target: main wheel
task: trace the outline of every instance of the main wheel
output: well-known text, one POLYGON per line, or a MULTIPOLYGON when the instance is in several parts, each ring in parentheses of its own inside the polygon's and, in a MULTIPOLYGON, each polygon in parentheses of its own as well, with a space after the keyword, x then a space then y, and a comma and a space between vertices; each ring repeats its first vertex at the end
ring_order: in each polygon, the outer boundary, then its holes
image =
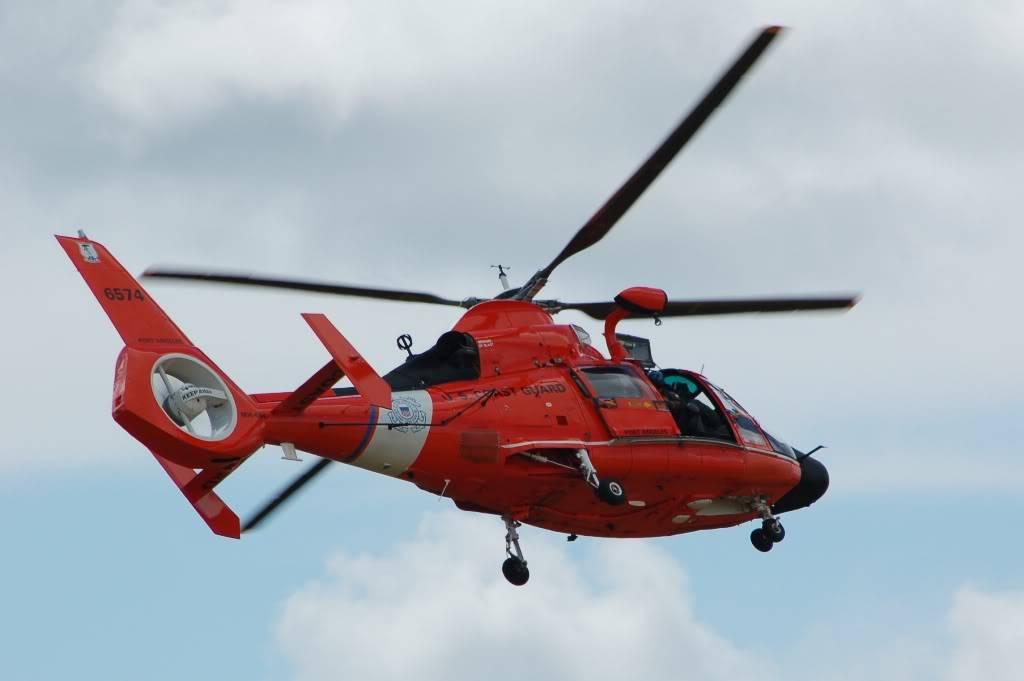
POLYGON ((502 563, 502 572, 507 581, 516 586, 521 586, 527 583, 529 576, 529 571, 526 563, 517 557, 509 557, 502 563))
POLYGON ((770 551, 774 543, 769 535, 761 528, 757 528, 751 532, 750 538, 751 542, 756 549, 762 552, 766 552, 770 551))
POLYGON ((624 489, 620 483, 614 480, 606 479, 600 482, 596 491, 597 495, 601 500, 610 505, 616 506, 625 503, 626 499, 626 495, 624 489))
POLYGON ((785 537, 785 530, 781 523, 776 519, 774 519, 765 523, 764 530, 773 543, 780 543, 785 537))

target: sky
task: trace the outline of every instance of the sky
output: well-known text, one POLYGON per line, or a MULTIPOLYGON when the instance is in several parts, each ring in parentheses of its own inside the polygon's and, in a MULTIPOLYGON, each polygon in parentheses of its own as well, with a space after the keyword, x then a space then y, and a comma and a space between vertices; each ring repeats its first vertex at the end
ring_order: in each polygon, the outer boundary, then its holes
MULTIPOLYGON (((0 214, 6 383, 0 468, 0 679, 264 679, 537 678, 998 680, 1016 678, 1024 660, 1024 559, 1012 520, 1024 481, 1020 439, 1022 360, 1020 188, 1024 8, 1015 2, 812 2, 396 2, 293 0, 8 2, 0 5, 0 214), (662 539, 577 541, 529 527, 521 532, 532 574, 528 587, 512 588, 500 576, 504 531, 495 518, 462 513, 407 484, 336 466, 257 532, 236 543, 211 535, 142 447, 110 420, 109 391, 120 340, 51 235, 83 229, 135 273, 157 263, 241 270, 465 296, 493 295, 499 287, 490 264, 509 264, 514 283, 546 264, 657 143, 760 27, 772 22, 790 27, 669 169, 601 243, 559 267, 544 293, 568 300, 605 300, 629 285, 657 286, 682 299, 860 291, 864 300, 852 312, 625 323, 622 330, 650 337, 660 365, 698 369, 729 390, 772 432, 804 450, 822 443, 833 486, 819 504, 786 517, 786 541, 763 556, 750 547, 748 526, 662 539)), ((381 373, 402 361, 394 337, 409 332, 421 350, 458 320, 458 309, 155 282, 146 287, 198 346, 247 391, 291 390, 323 363, 325 352, 298 314, 324 312, 381 373)), ((221 485, 222 495, 242 516, 303 469, 267 447, 221 485)), ((559 319, 599 332, 595 321, 566 312, 559 319)))

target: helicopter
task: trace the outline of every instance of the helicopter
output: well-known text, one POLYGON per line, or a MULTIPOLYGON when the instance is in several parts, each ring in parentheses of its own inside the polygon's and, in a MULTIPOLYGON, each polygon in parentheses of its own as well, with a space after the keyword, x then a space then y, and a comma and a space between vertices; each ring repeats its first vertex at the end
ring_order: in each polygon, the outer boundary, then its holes
POLYGON ((750 536, 754 548, 767 553, 786 536, 779 515, 812 505, 825 494, 830 479, 823 463, 771 435, 730 394, 697 371, 656 367, 649 340, 616 331, 626 318, 653 318, 849 309, 859 301, 858 295, 674 301, 661 289, 638 286, 623 290, 610 301, 576 303, 536 298, 560 263, 601 241, 724 100, 781 31, 781 26, 765 27, 670 134, 549 263, 520 286, 511 287, 504 267, 497 267, 502 290, 492 297, 447 298, 429 293, 282 278, 152 267, 142 277, 276 288, 459 307, 467 311, 430 349, 414 354, 408 334, 397 339, 405 362, 381 376, 323 313, 301 315, 327 350, 328 361, 293 391, 247 394, 193 343, 105 247, 83 234, 56 237, 125 343, 115 364, 112 418, 151 452, 190 504, 215 534, 234 539, 257 527, 333 463, 344 463, 408 482, 465 510, 498 516, 506 528, 503 574, 512 585, 523 586, 531 576, 518 531, 525 524, 576 537, 655 537, 728 527, 760 519, 750 536), (267 444, 279 446, 285 459, 298 460, 298 451, 321 457, 243 522, 216 492, 218 484, 267 444), (553 314, 572 309, 604 322, 605 356, 581 326, 555 323, 553 314), (346 376, 352 387, 335 387, 346 376))

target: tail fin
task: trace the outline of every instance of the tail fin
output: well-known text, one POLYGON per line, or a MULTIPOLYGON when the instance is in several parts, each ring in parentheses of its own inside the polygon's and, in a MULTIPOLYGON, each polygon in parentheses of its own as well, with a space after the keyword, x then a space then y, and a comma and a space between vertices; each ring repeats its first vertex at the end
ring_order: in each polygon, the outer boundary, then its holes
POLYGON ((267 409, 257 405, 185 336, 135 279, 103 246, 82 236, 76 237, 56 236, 126 344, 116 363, 112 411, 114 420, 151 451, 181 491, 216 534, 239 537, 239 519, 211 490, 264 443, 262 436, 267 409))
POLYGON ((84 238, 57 236, 58 241, 69 256, 128 347, 134 349, 175 348, 194 348, 189 340, 139 284, 111 255, 103 245, 84 238))

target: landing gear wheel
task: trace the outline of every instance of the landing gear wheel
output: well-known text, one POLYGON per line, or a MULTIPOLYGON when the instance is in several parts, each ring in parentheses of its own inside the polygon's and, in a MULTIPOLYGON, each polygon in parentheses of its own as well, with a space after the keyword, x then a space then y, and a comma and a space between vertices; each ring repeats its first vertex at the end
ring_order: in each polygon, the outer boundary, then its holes
POLYGON ((771 550, 774 543, 771 538, 765 530, 761 528, 757 528, 751 532, 750 538, 751 542, 756 549, 762 552, 767 552, 771 550))
POLYGON ((626 495, 624 489, 620 483, 614 480, 605 479, 600 481, 596 491, 598 498, 610 505, 616 506, 625 503, 626 499, 626 495))
POLYGON ((502 517, 506 527, 506 551, 507 557, 502 566, 503 575, 512 585, 519 586, 525 585, 529 578, 529 572, 526 561, 519 543, 518 527, 522 526, 521 522, 514 520, 511 516, 507 515, 502 517))
POLYGON ((773 543, 777 543, 782 542, 785 537, 785 530, 781 523, 776 519, 773 519, 764 523, 763 530, 773 543))
POLYGON ((504 576, 512 585, 519 586, 525 585, 529 578, 529 570, 525 562, 515 556, 511 556, 502 563, 502 571, 504 576))

